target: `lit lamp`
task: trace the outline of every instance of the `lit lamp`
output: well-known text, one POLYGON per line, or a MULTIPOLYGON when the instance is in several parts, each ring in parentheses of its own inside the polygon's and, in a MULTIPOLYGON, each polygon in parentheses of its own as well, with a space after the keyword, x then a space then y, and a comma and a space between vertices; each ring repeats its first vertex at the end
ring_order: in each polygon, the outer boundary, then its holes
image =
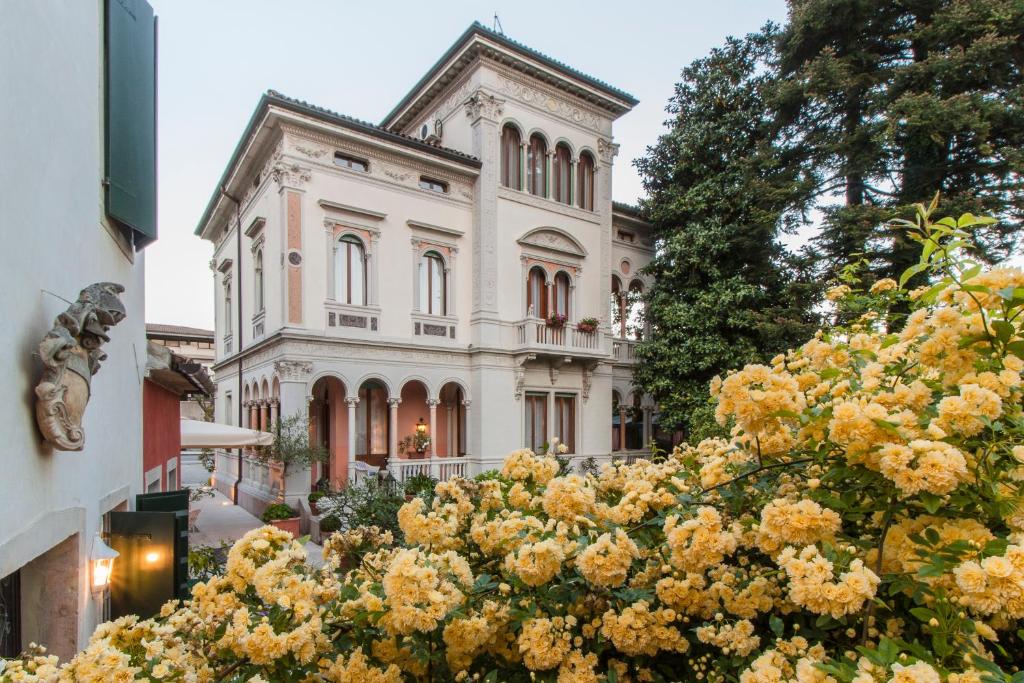
POLYGON ((101 593, 109 587, 111 579, 114 561, 120 554, 104 542, 101 536, 98 532, 95 536, 90 554, 91 571, 92 571, 91 589, 93 593, 101 593))
POLYGON ((422 416, 418 422, 416 426, 416 430, 419 435, 426 435, 427 431, 427 426, 424 422, 422 416))

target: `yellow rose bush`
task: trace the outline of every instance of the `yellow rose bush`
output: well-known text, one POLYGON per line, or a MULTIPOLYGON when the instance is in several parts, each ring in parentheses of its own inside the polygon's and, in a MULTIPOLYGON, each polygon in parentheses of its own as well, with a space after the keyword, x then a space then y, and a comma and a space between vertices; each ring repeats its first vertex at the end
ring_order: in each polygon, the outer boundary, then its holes
POLYGON ((893 280, 863 288, 851 280, 830 294, 837 308, 856 298, 856 315, 765 365, 750 365, 711 383, 719 420, 732 434, 633 464, 611 463, 594 476, 562 471, 554 458, 524 450, 510 454, 499 472, 438 484, 431 502, 414 498, 398 514, 403 541, 375 528, 340 532, 326 542, 324 568, 314 571, 290 536, 269 526, 249 533, 232 549, 224 575, 196 585, 190 600, 169 604, 152 620, 123 619, 99 627, 87 649, 63 666, 37 649, 3 665, 1 681, 457 681, 585 683, 639 681, 708 681, 714 683, 973 683, 1022 680, 1024 599, 1024 329, 1024 272, 1001 267, 986 271, 961 256, 972 226, 986 221, 969 216, 933 222, 924 206, 910 233, 923 244, 922 262, 907 273, 930 271, 932 285, 909 293, 893 280))

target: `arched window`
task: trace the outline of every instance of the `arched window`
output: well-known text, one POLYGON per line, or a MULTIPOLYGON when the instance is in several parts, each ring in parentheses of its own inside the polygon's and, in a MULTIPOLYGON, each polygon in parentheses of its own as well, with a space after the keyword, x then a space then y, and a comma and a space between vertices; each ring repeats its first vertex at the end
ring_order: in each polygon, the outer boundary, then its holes
POLYGON ((527 310, 534 316, 544 318, 548 317, 548 302, 546 280, 546 275, 544 269, 539 266, 535 266, 530 270, 527 285, 527 310))
POLYGON ((257 251, 255 258, 254 278, 255 286, 255 309, 258 313, 264 310, 264 282, 263 259, 262 249, 257 251))
POLYGON ((446 315, 446 297, 447 281, 444 262, 440 254, 434 251, 429 251, 421 256, 419 278, 419 306, 421 312, 433 315, 446 315))
POLYGON ((613 330, 618 328, 618 334, 621 338, 625 338, 625 322, 626 318, 625 309, 625 299, 623 295, 621 281, 613 274, 611 282, 610 313, 610 318, 613 330))
POLYGON ((340 238, 335 248, 335 299, 341 303, 356 305, 365 305, 366 299, 365 254, 363 245, 359 239, 351 235, 345 235, 340 238))
POLYGON ((582 152, 577 165, 577 188, 578 204, 580 208, 592 211, 594 210, 594 187, 595 167, 593 158, 589 152, 582 152))
POLYGON ((517 128, 512 124, 507 124, 503 127, 502 134, 501 159, 501 183, 506 187, 517 190, 521 190, 521 137, 517 128))
POLYGON ((232 333, 232 290, 230 282, 225 282, 224 287, 224 329, 227 335, 232 333))
POLYGON ((563 272, 558 272, 554 279, 554 313, 565 316, 568 318, 570 314, 570 293, 571 283, 568 275, 563 272))
POLYGON ((628 332, 633 335, 635 339, 640 340, 643 336, 644 321, 643 318, 643 292, 644 290, 642 282, 638 280, 634 280, 630 283, 628 295, 628 307, 627 318, 628 332))
POLYGON ((527 170, 528 174, 527 183, 530 194, 546 197, 547 175, 547 169, 546 165, 547 151, 546 142, 540 134, 534 134, 530 139, 527 157, 527 170))
POLYGON ((568 146, 564 143, 560 143, 556 145, 553 163, 553 196, 556 201, 567 204, 571 204, 571 153, 568 146))

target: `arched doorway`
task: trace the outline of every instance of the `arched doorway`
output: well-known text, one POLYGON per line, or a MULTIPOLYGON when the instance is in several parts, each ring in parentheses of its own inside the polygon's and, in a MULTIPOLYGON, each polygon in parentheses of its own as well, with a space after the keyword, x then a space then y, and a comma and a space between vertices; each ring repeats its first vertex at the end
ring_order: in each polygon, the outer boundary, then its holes
POLYGON ((314 488, 324 485, 334 489, 347 480, 348 472, 347 433, 348 429, 345 385, 340 379, 333 377, 323 377, 314 382, 309 410, 310 437, 312 442, 327 449, 331 456, 327 462, 314 464, 311 469, 311 483, 314 488))
POLYGON ((425 383, 417 379, 409 379, 402 385, 400 392, 401 403, 398 408, 397 425, 398 457, 402 459, 426 459, 436 447, 436 425, 431 425, 430 416, 429 391, 425 383), (425 442, 424 437, 430 441, 425 442))
POLYGON ((465 395, 461 386, 456 382, 447 382, 439 392, 439 401, 437 423, 437 455, 447 457, 461 457, 466 455, 466 412, 465 395))
POLYGON ((388 388, 379 380, 372 379, 363 382, 358 391, 359 400, 355 410, 355 451, 357 459, 368 463, 371 467, 378 468, 384 465, 388 456, 389 433, 388 388))

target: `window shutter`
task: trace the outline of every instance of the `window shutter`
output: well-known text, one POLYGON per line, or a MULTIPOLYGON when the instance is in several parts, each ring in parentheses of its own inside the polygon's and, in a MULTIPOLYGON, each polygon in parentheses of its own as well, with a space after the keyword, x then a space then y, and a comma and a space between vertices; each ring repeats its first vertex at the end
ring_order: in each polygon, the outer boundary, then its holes
POLYGON ((108 216, 134 232, 134 241, 137 247, 143 247, 157 238, 156 137, 156 21, 152 7, 144 0, 106 0, 106 124, 105 129, 106 194, 105 203, 108 216))

